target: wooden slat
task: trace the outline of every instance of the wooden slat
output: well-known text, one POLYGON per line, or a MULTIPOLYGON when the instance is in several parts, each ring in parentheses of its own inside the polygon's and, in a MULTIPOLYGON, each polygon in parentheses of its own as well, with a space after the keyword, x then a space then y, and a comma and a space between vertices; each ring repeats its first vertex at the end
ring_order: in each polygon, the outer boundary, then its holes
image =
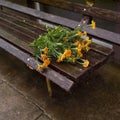
MULTIPOLYGON (((13 13, 9 11, 4 11, 0 12, 1 15, 7 17, 9 17, 9 19, 13 19, 13 20, 21 22, 19 23, 20 25, 20 23, 26 25, 24 26, 30 27, 30 26, 34 27, 33 31, 34 29, 38 31, 35 32, 37 32, 44 31, 42 32, 46 31, 46 29, 45 25, 41 24, 37 22, 27 18, 24 16, 24 17, 13 13), (39 31, 39 30, 40 30, 41 31, 39 31)), ((24 15, 25 15, 25 14, 24 13, 24 15)))
POLYGON ((85 27, 84 30, 88 32, 88 35, 92 36, 94 38, 107 42, 113 44, 120 45, 120 34, 109 31, 104 29, 98 28, 97 28, 93 30, 91 28, 87 27, 85 27))
POLYGON ((52 6, 64 9, 69 10, 73 12, 75 12, 87 15, 98 18, 103 19, 114 22, 119 23, 120 23, 120 13, 118 12, 113 11, 111 10, 105 9, 94 7, 89 7, 89 6, 78 3, 66 1, 64 0, 32 0, 30 1, 38 2, 43 4, 52 6))
POLYGON ((7 26, 8 27, 12 28, 13 30, 13 28, 18 30, 22 32, 21 33, 31 38, 32 39, 39 37, 37 36, 39 35, 35 33, 30 30, 26 29, 25 27, 21 26, 18 24, 16 24, 6 19, 3 19, 1 16, 0 19, 1 23, 7 26))
MULTIPOLYGON (((0 38, 0 47, 2 48, 11 54, 15 56, 19 59, 23 61, 25 63, 30 66, 34 69, 36 70, 37 69, 37 65, 38 61, 37 61, 32 57, 28 54, 22 51, 10 44, 4 40, 0 38)), ((48 67, 47 66, 46 70, 42 71, 38 71, 38 72, 48 78, 56 84, 62 88, 67 91, 71 91, 70 90, 72 87, 74 83, 70 80, 64 76, 55 71, 48 67)))
POLYGON ((106 56, 111 55, 109 54, 113 53, 113 49, 112 48, 104 47, 101 45, 94 43, 91 44, 91 49, 96 52, 98 52, 106 56))
MULTIPOLYGON (((91 67, 95 67, 96 66, 100 64, 98 63, 102 64, 100 63, 104 62, 107 57, 105 57, 107 56, 96 52, 92 50, 90 50, 88 54, 87 53, 86 57, 90 62, 91 67)), ((104 47, 103 46, 103 48, 104 48, 104 47)))
POLYGON ((22 31, 15 29, 12 27, 11 27, 6 24, 4 24, 0 22, 0 29, 2 29, 8 32, 12 35, 16 36, 17 37, 22 41, 24 41, 28 43, 30 43, 33 39, 33 38, 29 36, 24 34, 22 31), (23 38, 24 38, 24 39, 23 40, 23 38))
POLYGON ((88 71, 88 67, 87 70, 85 67, 84 69, 82 65, 78 63, 74 64, 66 63, 59 63, 53 62, 53 64, 52 68, 64 75, 76 82, 77 82, 80 77, 83 73, 83 72, 87 72, 88 71))
MULTIPOLYGON (((3 28, 2 29, 0 28, 0 37, 4 39, 7 41, 20 49, 28 53, 33 53, 35 51, 28 45, 29 44, 23 41, 23 38, 22 39, 21 38, 20 39, 18 35, 16 36, 16 35, 13 36, 14 35, 7 31, 6 29, 5 30, 3 28)), ((0 26, 1 27, 1 26, 0 26)), ((23 37, 23 36, 22 37, 23 37)), ((32 54, 31 55, 32 55, 32 54)))
POLYGON ((28 30, 29 32, 29 30, 34 34, 38 36, 38 34, 41 34, 45 32, 44 30, 40 29, 36 28, 38 27, 34 27, 30 24, 26 24, 26 21, 22 19, 21 21, 18 17, 17 19, 17 16, 14 16, 14 17, 11 15, 3 13, 0 13, 0 17, 5 20, 7 20, 7 22, 11 22, 16 25, 20 27, 22 27, 22 29, 28 30))

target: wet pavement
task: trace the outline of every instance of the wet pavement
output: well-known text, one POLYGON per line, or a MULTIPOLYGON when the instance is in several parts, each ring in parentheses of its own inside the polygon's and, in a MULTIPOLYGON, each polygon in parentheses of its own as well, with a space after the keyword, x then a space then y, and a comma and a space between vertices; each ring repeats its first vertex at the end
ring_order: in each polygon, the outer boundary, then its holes
POLYGON ((26 119, 33 120, 35 119, 42 114, 42 112, 39 108, 34 105, 30 103, 25 99, 24 98, 24 97, 15 90, 5 83, 4 83, 0 85, 0 119, 3 120, 28 120, 26 119))
POLYGON ((91 74, 85 79, 75 88, 73 93, 69 94, 60 89, 59 87, 52 83, 53 93, 53 98, 49 97, 48 94, 44 77, 40 75, 36 72, 31 70, 23 63, 14 57, 4 51, 4 50, 0 49, 0 120, 119 120, 120 118, 120 65, 109 62, 99 69, 95 71, 91 74))

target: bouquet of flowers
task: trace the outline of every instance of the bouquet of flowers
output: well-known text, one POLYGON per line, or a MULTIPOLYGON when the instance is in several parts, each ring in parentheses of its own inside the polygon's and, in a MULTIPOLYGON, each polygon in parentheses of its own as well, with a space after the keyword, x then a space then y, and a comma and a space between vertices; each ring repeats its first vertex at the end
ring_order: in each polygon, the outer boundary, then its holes
MULTIPOLYGON (((42 64, 38 64, 38 70, 41 70, 49 65, 53 59, 57 61, 55 62, 61 63, 59 62, 76 63, 78 59, 80 61, 78 62, 84 66, 82 67, 88 67, 89 63, 89 60, 85 59, 84 58, 84 54, 85 54, 89 51, 90 47, 89 45, 93 42, 89 39, 89 38, 86 31, 83 31, 83 27, 77 27, 73 30, 70 29, 66 27, 60 26, 59 26, 52 28, 46 27, 47 31, 44 35, 40 35, 38 39, 34 40, 31 44, 32 47, 34 47, 34 53, 37 59, 41 59, 43 62, 42 64)), ((90 25, 94 30, 95 28, 95 23, 93 20, 92 23, 90 25)))

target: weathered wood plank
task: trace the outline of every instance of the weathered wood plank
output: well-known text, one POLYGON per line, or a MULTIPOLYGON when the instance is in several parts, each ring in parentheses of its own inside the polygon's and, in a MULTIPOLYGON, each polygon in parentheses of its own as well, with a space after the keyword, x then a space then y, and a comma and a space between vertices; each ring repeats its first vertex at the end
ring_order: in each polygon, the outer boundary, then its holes
POLYGON ((112 48, 104 47, 101 45, 94 43, 91 44, 91 49, 96 52, 98 52, 102 54, 107 56, 111 54, 113 51, 113 49, 112 48))
POLYGON ((0 29, 2 29, 6 31, 12 35, 15 35, 13 36, 17 37, 22 41, 24 41, 30 43, 33 39, 33 38, 29 36, 24 34, 23 32, 16 29, 14 29, 14 28, 0 22, 0 29), (23 40, 23 38, 24 38, 24 39, 23 40))
POLYGON ((7 22, 12 25, 17 26, 21 28, 22 26, 22 28, 25 32, 25 34, 27 30, 28 31, 32 32, 34 36, 32 37, 36 37, 39 33, 37 29, 26 24, 25 23, 15 19, 15 18, 10 17, 2 15, 0 15, 0 19, 1 17, 3 22, 4 19, 4 22, 7 22))
MULTIPOLYGON (((34 51, 29 45, 28 43, 24 42, 23 38, 21 39, 17 34, 17 36, 12 34, 5 29, 5 31, 2 27, 2 30, 0 27, 0 37, 7 41, 8 42, 14 45, 15 46, 16 46, 20 49, 24 51, 24 52, 31 53, 31 56, 34 51)), ((1 28, 1 24, 0 26, 1 28)), ((16 34, 16 33, 15 32, 15 34, 16 34)), ((23 36, 22 35, 22 37, 23 37, 23 36)))
POLYGON ((53 64, 52 68, 56 70, 57 72, 59 68, 59 72, 64 75, 76 82, 77 82, 80 77, 84 71, 87 72, 88 68, 87 69, 83 68, 83 66, 82 65, 78 63, 74 64, 66 63, 59 63, 53 62, 53 64))
MULTIPOLYGON (((91 49, 87 55, 86 53, 86 58, 90 61, 90 65, 91 67, 95 67, 95 66, 100 64, 98 63, 104 62, 104 61, 106 58, 106 56, 102 54, 96 52, 92 50, 91 49)), ((103 46, 103 48, 104 48, 104 47, 103 46)))
MULTIPOLYGON (((38 61, 37 61, 32 57, 28 54, 20 50, 14 46, 12 45, 0 38, 0 47, 2 48, 11 54, 15 56, 19 59, 23 61, 25 63, 30 66, 34 69, 37 70, 37 65, 38 61)), ((38 72, 46 77, 62 88, 67 91, 69 92, 73 85, 74 85, 73 81, 72 81, 64 76, 55 71, 48 67, 43 71, 38 71, 38 72)))
POLYGON ((15 24, 23 27, 23 29, 25 29, 29 30, 33 32, 33 34, 37 34, 35 35, 41 34, 45 32, 45 29, 44 31, 45 27, 44 29, 41 29, 41 25, 38 29, 38 25, 37 27, 32 27, 35 25, 31 25, 35 23, 29 23, 31 24, 27 23, 26 19, 22 18, 24 19, 20 19, 20 17, 16 16, 12 16, 12 14, 10 14, 2 12, 1 14, 0 12, 0 17, 5 19, 6 20, 10 22, 10 21, 15 24))
POLYGON ((0 24, 5 25, 8 27, 11 27, 9 28, 21 31, 21 34, 23 34, 31 38, 32 39, 39 37, 37 36, 39 35, 30 30, 25 28, 26 27, 21 26, 18 24, 16 24, 8 20, 3 18, 0 16, 0 19, 1 23, 0 24))
POLYGON ((111 10, 105 9, 94 7, 89 7, 89 6, 78 3, 66 1, 64 0, 50 0, 52 1, 46 0, 32 0, 30 1, 42 3, 43 4, 52 6, 64 9, 69 10, 73 12, 77 12, 78 13, 87 15, 98 18, 114 22, 119 23, 120 23, 120 13, 118 12, 113 11, 111 10))
POLYGON ((93 30, 91 28, 87 27, 85 27, 84 30, 88 32, 88 36, 89 35, 92 37, 100 40, 103 41, 113 44, 120 45, 120 34, 109 31, 104 29, 98 28, 97 28, 93 30))

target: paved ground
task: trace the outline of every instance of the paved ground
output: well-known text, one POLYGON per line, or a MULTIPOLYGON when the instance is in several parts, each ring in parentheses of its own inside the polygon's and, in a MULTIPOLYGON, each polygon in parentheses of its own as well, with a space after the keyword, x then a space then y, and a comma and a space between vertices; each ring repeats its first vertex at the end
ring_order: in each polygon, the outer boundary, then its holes
MULTIPOLYGON (((27 96, 27 92, 28 93, 33 90, 33 92, 35 88, 36 90, 36 86, 34 86, 31 80, 35 77, 33 75, 32 79, 29 75, 30 75, 32 71, 29 71, 29 69, 25 67, 23 63, 22 63, 18 60, 0 49, 0 88, 0 120, 52 120, 47 114, 42 107, 33 100, 32 99, 31 97, 27 96), (26 70, 28 69, 28 72, 24 71, 26 69, 26 70), (14 66, 13 64, 14 62, 15 64, 14 66), (15 65, 19 64, 18 66, 15 65), (23 70, 22 71, 22 66, 23 68, 23 70), (20 83, 20 87, 19 85, 20 83), (17 85, 19 86, 16 86, 17 85)), ((47 97, 47 94, 46 95, 47 97)))
POLYGON ((44 79, 44 77, 26 67, 27 66, 14 57, 4 51, 0 49, 0 120, 119 120, 120 118, 120 65, 118 65, 111 63, 106 64, 105 66, 96 71, 92 74, 76 87, 74 93, 70 95, 60 89, 56 85, 52 84, 52 86, 54 93, 54 97, 50 98, 48 95, 46 85, 44 79))

